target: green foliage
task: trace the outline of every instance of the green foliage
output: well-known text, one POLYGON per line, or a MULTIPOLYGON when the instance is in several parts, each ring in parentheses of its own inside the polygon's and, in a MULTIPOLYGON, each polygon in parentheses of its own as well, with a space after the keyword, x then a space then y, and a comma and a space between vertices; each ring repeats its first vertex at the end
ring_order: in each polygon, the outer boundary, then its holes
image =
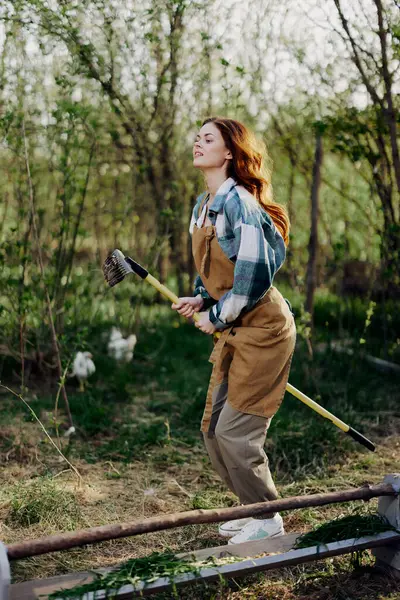
MULTIPOLYGON (((370 326, 372 317, 374 312, 374 308, 376 307, 376 303, 372 301, 370 301, 370 303, 366 313, 366 318, 364 326, 364 332, 366 332, 369 327, 370 326)), ((365 344, 366 342, 365 338, 363 336, 359 341, 360 344, 365 344)))
MULTIPOLYGON (((0 194, 6 208, 1 207, 0 257, 4 260, 0 270, 0 342, 12 353, 19 353, 21 329, 28 349, 50 354, 51 344, 45 306, 45 285, 51 297, 57 333, 62 336, 72 329, 79 331, 82 312, 89 323, 95 320, 90 311, 110 316, 111 302, 102 302, 105 291, 97 275, 106 252, 116 245, 132 250, 134 257, 148 266, 155 275, 161 269, 162 279, 188 271, 187 226, 192 202, 202 184, 191 169, 188 134, 202 123, 198 117, 210 109, 244 119, 256 127, 268 143, 274 164, 274 185, 277 201, 287 203, 288 180, 294 172, 292 207, 292 277, 303 289, 308 227, 304 214, 308 207, 310 162, 315 129, 324 134, 327 144, 322 210, 324 221, 321 248, 321 279, 334 291, 345 260, 361 256, 375 263, 380 262, 382 214, 372 214, 373 231, 365 226, 366 215, 380 203, 370 197, 370 183, 353 163, 361 159, 378 160, 376 144, 369 145, 368 136, 378 130, 387 136, 387 127, 370 108, 359 110, 343 102, 333 113, 328 100, 321 117, 319 100, 297 91, 278 107, 271 107, 259 85, 263 76, 238 57, 225 52, 227 40, 215 36, 204 18, 200 35, 193 36, 190 19, 212 14, 211 6, 180 2, 161 4, 151 2, 120 18, 117 5, 111 8, 104 2, 65 3, 57 8, 36 0, 5 2, 0 14, 6 24, 15 11, 20 15, 21 38, 6 28, 8 44, 4 51, 4 69, 8 83, 7 110, 0 119, 0 131, 6 143, 1 151, 2 172, 0 194), (38 251, 32 239, 22 123, 25 127, 45 276, 43 282, 37 265, 38 251), (30 68, 23 59, 23 41, 27 31, 41 46, 30 68), (355 203, 350 202, 335 183, 350 180, 355 203), (259 120, 261 113, 276 114, 281 131, 259 120), (247 107, 246 85, 258 108, 257 119, 247 107), (48 69, 40 59, 54 50, 57 59, 48 69), (129 63, 135 92, 127 93, 129 76, 121 66, 129 63), (17 79, 7 77, 14 63, 19 65, 17 79), (196 111, 191 110, 185 100, 196 98, 196 111), (177 89, 189 89, 187 96, 177 94, 177 89), (348 231, 342 231, 346 211, 348 231), (210 60, 194 60, 190 57, 207 56, 210 60), (43 85, 45 75, 50 81, 43 85)), ((67 342, 61 342, 65 363, 85 341, 83 332, 67 342)), ((156 296, 150 287, 131 284, 132 296, 142 287, 140 301, 152 301, 156 296)), ((396 283, 396 261, 383 264, 387 278, 396 283)), ((387 254, 395 253, 396 231, 392 230, 393 243, 387 254)), ((296 49, 300 62, 306 59, 304 48, 296 49)), ((192 283, 180 276, 180 287, 189 288, 192 283)), ((394 41, 397 26, 393 21, 394 41)))
POLYGON ((15 486, 11 500, 11 507, 7 519, 8 522, 14 526, 28 527, 37 523, 46 524, 53 527, 72 530, 79 526, 81 522, 81 513, 79 504, 75 496, 71 491, 61 488, 52 480, 48 478, 39 478, 27 485, 23 484, 19 484, 15 486))
POLYGON ((234 504, 234 500, 232 497, 225 493, 218 492, 213 490, 205 491, 196 494, 192 499, 192 509, 210 509, 222 507, 230 506, 234 504))
POLYGON ((348 156, 354 163, 365 157, 372 164, 376 164, 380 158, 380 153, 370 145, 369 135, 374 131, 379 130, 386 134, 388 133, 387 127, 378 116, 375 111, 370 109, 360 110, 354 107, 344 109, 339 115, 327 117, 325 122, 326 126, 333 137, 334 142, 332 147, 333 151, 342 152, 348 156))
POLYGON ((161 420, 155 416, 152 423, 143 423, 141 420, 128 423, 118 431, 114 431, 114 438, 104 442, 97 451, 96 455, 101 458, 112 460, 119 460, 129 462, 142 459, 146 455, 148 450, 157 446, 162 446, 168 443, 168 431, 164 420, 161 420))
POLYGON ((67 590, 60 590, 49 595, 49 599, 64 598, 80 598, 85 594, 99 590, 104 590, 107 597, 113 596, 122 586, 129 584, 135 586, 142 584, 146 585, 153 582, 159 578, 167 578, 172 582, 173 598, 179 598, 174 581, 178 576, 191 573, 197 576, 201 568, 213 567, 235 561, 240 559, 236 557, 218 560, 213 557, 199 561, 192 558, 185 558, 179 557, 169 549, 162 553, 154 552, 147 556, 139 558, 131 559, 123 564, 117 569, 103 575, 97 575, 93 582, 67 590))
POLYGON ((354 514, 341 517, 318 526, 311 531, 304 534, 297 538, 295 545, 295 549, 324 545, 333 542, 349 539, 358 539, 365 536, 370 536, 389 531, 395 531, 395 528, 382 516, 375 513, 361 513, 358 509, 358 514, 354 514))
MULTIPOLYGON (((113 422, 114 416, 117 411, 115 404, 115 398, 110 392, 102 394, 95 394, 91 391, 86 391, 81 394, 69 394, 69 401, 72 414, 79 415, 79 426, 83 434, 87 436, 94 436, 101 433, 105 434, 113 428, 113 422)), ((95 385, 95 381, 91 381, 91 385, 95 385)))

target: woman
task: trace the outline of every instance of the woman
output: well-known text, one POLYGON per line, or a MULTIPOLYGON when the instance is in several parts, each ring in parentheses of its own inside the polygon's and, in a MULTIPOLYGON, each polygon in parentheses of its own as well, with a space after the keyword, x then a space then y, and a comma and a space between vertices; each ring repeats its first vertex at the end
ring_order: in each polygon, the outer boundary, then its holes
MULTIPOLYGON (((198 275, 195 282, 194 297, 182 297, 172 307, 185 317, 192 318, 195 312, 200 312, 200 320, 195 323, 200 330, 210 335, 221 332, 210 357, 213 367, 201 429, 212 464, 227 486, 246 504, 276 499, 278 495, 268 465, 268 459, 263 449, 269 424, 283 399, 294 349, 296 332, 292 313, 283 297, 272 285, 273 277, 284 261, 290 223, 283 208, 271 202, 272 195, 269 174, 263 162, 263 147, 259 148, 253 135, 238 121, 221 118, 206 119, 196 138, 193 149, 193 166, 203 171, 208 191, 197 199, 191 219, 192 249, 198 275)), ((219 534, 230 538, 229 544, 284 534, 282 518, 276 514, 267 519, 241 519, 227 522, 219 527, 219 534)))

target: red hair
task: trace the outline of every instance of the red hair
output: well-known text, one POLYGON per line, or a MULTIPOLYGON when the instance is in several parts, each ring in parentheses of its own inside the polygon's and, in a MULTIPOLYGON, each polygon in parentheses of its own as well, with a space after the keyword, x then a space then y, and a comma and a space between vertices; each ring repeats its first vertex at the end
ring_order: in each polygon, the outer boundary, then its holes
POLYGON ((273 202, 273 196, 271 180, 271 173, 266 163, 269 159, 265 144, 256 139, 253 133, 237 120, 215 117, 205 119, 202 126, 208 123, 214 123, 221 133, 226 146, 231 153, 233 158, 229 162, 227 176, 233 178, 257 199, 258 203, 267 211, 283 238, 287 247, 289 239, 290 222, 286 209, 281 205, 273 202))

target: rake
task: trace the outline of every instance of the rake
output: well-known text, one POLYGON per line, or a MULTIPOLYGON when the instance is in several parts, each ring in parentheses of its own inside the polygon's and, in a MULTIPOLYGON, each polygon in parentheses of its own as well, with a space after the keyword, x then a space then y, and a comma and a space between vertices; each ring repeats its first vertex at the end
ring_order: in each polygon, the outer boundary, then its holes
MULTIPOLYGON (((119 249, 115 249, 105 260, 103 266, 103 271, 105 279, 110 287, 112 287, 119 283, 129 274, 136 274, 144 280, 151 284, 154 288, 173 303, 178 303, 179 299, 172 291, 162 284, 143 267, 131 258, 123 254, 119 249)), ((359 432, 341 420, 296 388, 287 382, 286 390, 321 416, 329 420, 340 429, 359 443, 363 445, 371 451, 375 451, 375 444, 359 432)), ((200 318, 199 313, 194 313, 193 318, 196 321, 200 318)), ((217 338, 220 334, 216 333, 217 338)))

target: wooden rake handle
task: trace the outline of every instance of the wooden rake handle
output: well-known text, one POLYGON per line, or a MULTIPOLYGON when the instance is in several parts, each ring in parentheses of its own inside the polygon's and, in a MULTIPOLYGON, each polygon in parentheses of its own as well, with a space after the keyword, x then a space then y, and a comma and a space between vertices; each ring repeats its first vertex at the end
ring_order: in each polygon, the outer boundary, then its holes
MULTIPOLYGON (((329 420, 337 427, 361 444, 373 452, 375 451, 375 445, 370 440, 341 420, 289 383, 286 385, 286 390, 302 402, 321 416, 329 420)), ((158 280, 148 273, 146 277, 142 277, 147 281, 165 297, 175 304, 179 302, 178 296, 168 289, 165 285, 161 284, 158 280)), ((194 313, 193 318, 196 322, 200 318, 199 313, 194 313)), ((215 337, 219 338, 221 334, 216 331, 215 337)))
MULTIPOLYGON (((148 274, 145 279, 147 281, 165 297, 175 304, 179 302, 179 297, 175 294, 164 285, 159 282, 156 278, 149 274, 148 274)), ((196 322, 200 319, 199 313, 194 313, 193 318, 196 322)), ((220 333, 217 332, 215 335, 216 337, 220 337, 220 333)))

